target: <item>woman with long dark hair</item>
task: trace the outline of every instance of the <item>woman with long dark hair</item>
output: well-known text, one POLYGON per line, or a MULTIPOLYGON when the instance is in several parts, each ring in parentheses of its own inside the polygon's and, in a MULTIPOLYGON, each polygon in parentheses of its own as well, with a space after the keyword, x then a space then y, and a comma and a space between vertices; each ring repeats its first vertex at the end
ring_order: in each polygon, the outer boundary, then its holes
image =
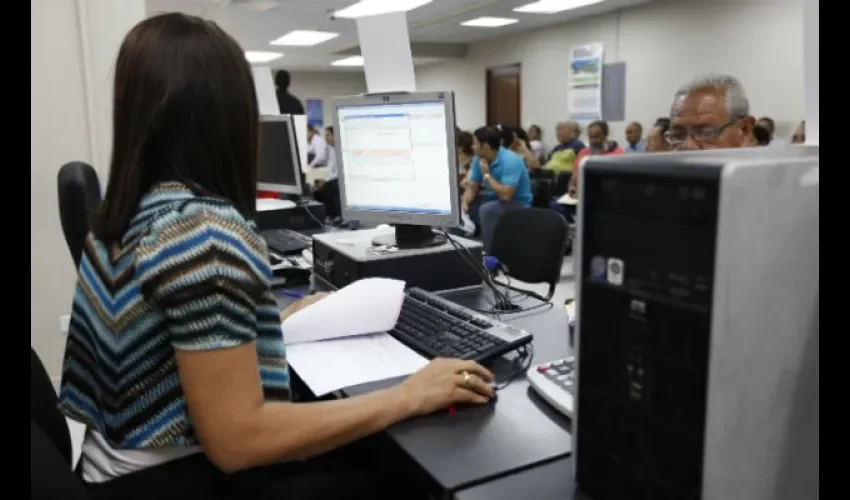
POLYGON ((456 403, 484 404, 493 396, 488 384, 493 375, 474 362, 438 359, 396 387, 340 401, 293 403, 280 319, 321 298, 315 296, 292 306, 281 315, 270 287, 271 272, 267 248, 254 223, 258 138, 258 107, 250 69, 240 46, 214 23, 181 14, 164 14, 144 20, 130 31, 119 50, 115 71, 112 160, 105 198, 84 247, 70 323, 59 400, 63 414, 87 426, 79 469, 93 499, 199 499, 208 498, 343 499, 421 498, 411 485, 392 484, 401 474, 384 481, 367 470, 356 470, 346 458, 353 453, 361 463, 373 463, 379 457, 364 459, 354 443, 401 420, 435 411, 456 403))

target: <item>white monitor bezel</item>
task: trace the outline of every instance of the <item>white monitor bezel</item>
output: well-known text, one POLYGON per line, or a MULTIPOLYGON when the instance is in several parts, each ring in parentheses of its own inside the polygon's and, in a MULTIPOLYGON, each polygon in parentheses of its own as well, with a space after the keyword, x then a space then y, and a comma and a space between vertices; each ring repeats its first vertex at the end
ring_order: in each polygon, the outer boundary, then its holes
POLYGON ((369 224, 400 224, 439 227, 456 227, 460 224, 461 216, 455 131, 456 131, 454 102, 454 93, 450 91, 373 94, 355 96, 337 97, 332 100, 334 127, 337 143, 335 150, 337 163, 340 200, 343 218, 369 224), (339 108, 353 106, 393 105, 426 102, 442 102, 445 107, 447 143, 447 161, 449 166, 446 181, 450 184, 451 209, 449 214, 425 214, 391 211, 353 209, 347 204, 344 165, 342 152, 344 148, 340 131, 339 108))

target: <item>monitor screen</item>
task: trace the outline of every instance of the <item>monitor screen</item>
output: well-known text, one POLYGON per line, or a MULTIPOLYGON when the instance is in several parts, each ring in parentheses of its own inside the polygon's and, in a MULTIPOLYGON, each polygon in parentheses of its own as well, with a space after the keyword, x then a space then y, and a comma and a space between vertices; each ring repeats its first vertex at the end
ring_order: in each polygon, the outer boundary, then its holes
POLYGON ((259 189, 295 194, 300 194, 300 167, 290 120, 284 116, 270 116, 262 118, 260 125, 260 141, 258 159, 258 173, 257 180, 259 189))
POLYGON ((442 101, 375 104, 342 105, 337 107, 340 155, 345 195, 346 208, 359 211, 392 212, 426 215, 450 215, 453 207, 452 164, 454 146, 447 130, 446 103, 442 101))

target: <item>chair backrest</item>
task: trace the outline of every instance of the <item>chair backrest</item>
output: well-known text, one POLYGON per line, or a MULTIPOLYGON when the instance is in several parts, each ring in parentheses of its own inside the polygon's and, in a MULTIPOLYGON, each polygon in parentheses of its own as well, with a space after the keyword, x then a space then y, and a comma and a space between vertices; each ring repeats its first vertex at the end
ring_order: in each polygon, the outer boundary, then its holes
POLYGON ((47 371, 34 349, 31 346, 31 419, 41 430, 70 467, 72 456, 72 448, 70 432, 65 418, 58 409, 58 398, 47 371))
POLYGON ((76 266, 79 266, 83 246, 90 227, 90 221, 93 214, 101 202, 101 189, 97 174, 91 165, 81 162, 72 162, 61 166, 57 179, 60 217, 63 231, 68 247, 76 266))
POLYGON ((550 285, 548 296, 550 299, 559 280, 567 241, 568 227, 563 216, 552 210, 532 207, 507 212, 501 215, 495 229, 490 254, 497 258, 501 264, 507 267, 508 274, 513 278, 528 283, 546 283, 550 285))
POLYGON ((91 497, 79 476, 72 471, 71 467, 57 451, 54 445, 36 422, 31 420, 31 500, 53 500, 57 499, 70 500, 90 500, 91 497))
POLYGON ((553 189, 553 196, 558 197, 562 196, 568 192, 568 186, 572 176, 572 172, 562 172, 557 175, 555 181, 555 185, 553 189))

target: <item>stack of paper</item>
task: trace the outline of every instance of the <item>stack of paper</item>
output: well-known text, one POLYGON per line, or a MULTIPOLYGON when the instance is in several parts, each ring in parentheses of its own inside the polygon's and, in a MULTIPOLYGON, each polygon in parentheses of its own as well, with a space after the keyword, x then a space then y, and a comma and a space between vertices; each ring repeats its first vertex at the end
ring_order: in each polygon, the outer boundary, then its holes
POLYGON ((288 361, 308 387, 318 396, 355 385, 409 375, 426 365, 428 361, 386 333, 394 327, 398 319, 404 298, 404 282, 385 278, 371 278, 357 281, 287 318, 282 325, 288 361))

